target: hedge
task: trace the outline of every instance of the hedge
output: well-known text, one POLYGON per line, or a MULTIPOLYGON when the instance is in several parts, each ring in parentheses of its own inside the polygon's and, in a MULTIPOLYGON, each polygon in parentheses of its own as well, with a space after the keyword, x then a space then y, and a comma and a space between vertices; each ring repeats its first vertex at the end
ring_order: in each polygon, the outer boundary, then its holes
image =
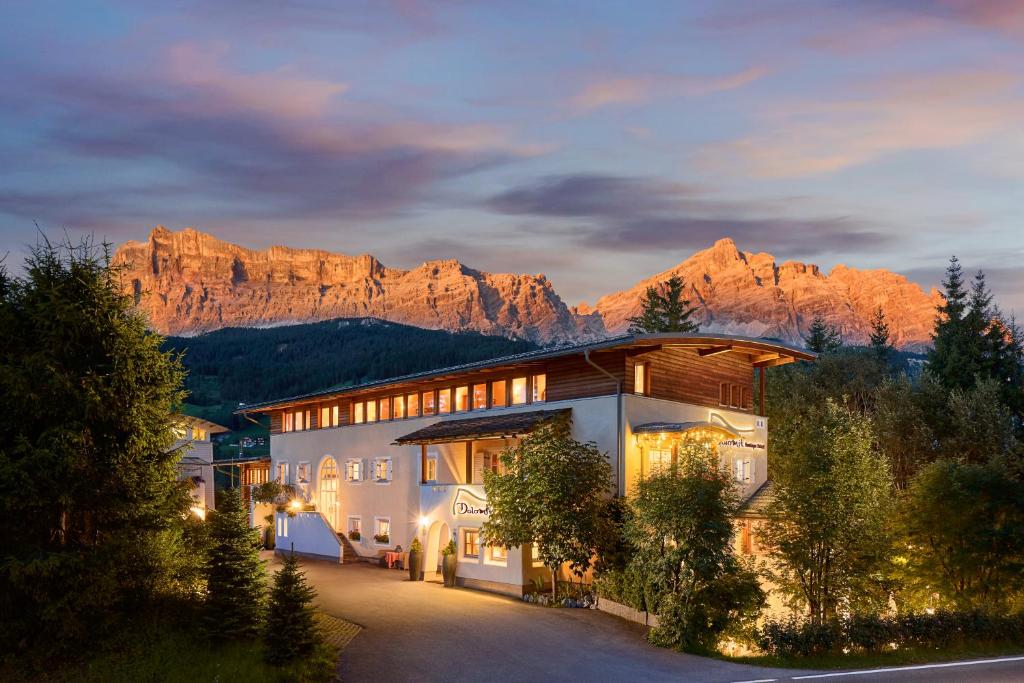
POLYGON ((930 649, 941 649, 969 643, 1003 643, 1024 644, 1024 614, 1001 615, 978 612, 937 611, 933 614, 914 613, 890 617, 859 615, 818 625, 794 618, 768 621, 755 631, 754 638, 759 648, 767 654, 788 658, 851 652, 866 653, 879 653, 897 648, 930 649))

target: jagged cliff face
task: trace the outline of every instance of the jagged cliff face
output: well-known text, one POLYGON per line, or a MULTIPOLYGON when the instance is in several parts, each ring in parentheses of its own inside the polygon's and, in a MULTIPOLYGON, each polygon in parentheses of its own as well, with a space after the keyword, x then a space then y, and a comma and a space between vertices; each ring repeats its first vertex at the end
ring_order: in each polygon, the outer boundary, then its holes
POLYGON ((770 254, 742 252, 728 238, 628 290, 605 296, 593 307, 567 308, 543 275, 493 274, 473 270, 454 260, 428 262, 410 271, 388 268, 368 254, 354 257, 322 251, 275 247, 262 251, 245 249, 189 228, 176 233, 158 226, 145 243, 129 242, 116 251, 114 263, 124 266, 123 284, 148 314, 155 329, 168 334, 192 334, 228 326, 258 326, 344 317, 374 317, 433 329, 468 330, 529 339, 542 344, 594 338, 625 330, 647 286, 655 285, 678 273, 685 278, 703 330, 780 338, 798 344, 811 319, 819 314, 840 329, 848 342, 865 342, 874 310, 882 305, 896 344, 904 349, 927 346, 939 297, 936 291, 928 294, 901 276, 884 270, 860 271, 839 265, 827 276, 815 266, 791 261, 778 265, 770 254))
POLYGON ((599 314, 609 332, 624 331, 628 326, 628 317, 637 314, 639 301, 647 287, 663 282, 673 275, 680 275, 686 281, 691 304, 698 307, 697 317, 703 330, 779 338, 802 346, 802 334, 814 317, 819 315, 838 328, 848 343, 867 343, 874 312, 881 306, 886 316, 893 342, 900 348, 920 349, 928 345, 940 297, 937 291, 927 293, 903 276, 884 270, 859 271, 839 264, 827 275, 814 265, 791 261, 777 264, 772 254, 741 252, 731 239, 721 239, 708 249, 697 253, 674 268, 642 281, 631 289, 602 297, 593 308, 580 308, 578 312, 599 314))
POLYGON ((473 330, 488 334, 522 337, 544 344, 575 339, 584 332, 543 275, 492 274, 476 271, 453 260, 427 262, 411 272, 387 267, 368 254, 354 257, 322 251, 272 247, 263 251, 248 250, 189 228, 176 233, 157 226, 146 243, 129 242, 116 251, 114 263, 125 267, 122 277, 125 288, 133 293, 155 329, 167 334, 191 334, 231 326, 256 326, 347 317, 373 317, 434 329, 473 330))

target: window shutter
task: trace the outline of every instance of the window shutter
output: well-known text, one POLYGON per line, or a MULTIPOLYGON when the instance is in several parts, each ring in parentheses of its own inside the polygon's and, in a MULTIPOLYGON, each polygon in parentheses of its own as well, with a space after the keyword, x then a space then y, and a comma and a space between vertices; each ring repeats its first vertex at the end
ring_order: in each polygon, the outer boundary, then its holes
POLYGON ((391 481, 393 477, 393 461, 390 457, 386 461, 386 480, 391 481))
POLYGON ((368 462, 365 458, 361 462, 361 471, 362 479, 365 480, 369 478, 368 471, 367 473, 368 467, 368 462))

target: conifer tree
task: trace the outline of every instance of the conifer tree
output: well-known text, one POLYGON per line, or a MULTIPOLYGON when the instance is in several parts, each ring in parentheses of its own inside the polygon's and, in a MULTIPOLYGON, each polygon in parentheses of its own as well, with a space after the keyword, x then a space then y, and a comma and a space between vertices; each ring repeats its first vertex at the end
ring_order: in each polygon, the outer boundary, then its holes
POLYGON ((881 360, 886 360, 893 347, 890 340, 890 332, 883 309, 880 305, 872 318, 870 338, 870 346, 874 350, 881 360))
POLYGON ((293 549, 285 558, 282 569, 275 573, 264 634, 267 661, 276 665, 287 664, 313 651, 317 642, 317 634, 314 619, 314 610, 311 603, 316 594, 314 589, 307 584, 305 574, 299 568, 293 549))
POLYGON ((206 602, 205 626, 208 633, 212 636, 228 639, 250 636, 258 632, 264 613, 266 587, 263 561, 258 557, 261 543, 258 531, 249 527, 248 518, 238 489, 229 489, 222 492, 215 511, 210 512, 210 546, 207 569, 208 596, 206 602))
POLYGON ((943 283, 942 302, 938 307, 932 348, 928 355, 928 370, 947 388, 969 388, 978 369, 974 364, 967 348, 969 336, 965 319, 968 311, 968 292, 965 288, 962 269, 957 258, 952 256, 943 283))
POLYGON ((808 349, 817 353, 829 353, 838 350, 842 345, 842 339, 837 329, 833 326, 826 323, 823 317, 819 315, 813 319, 805 339, 805 344, 808 349))
POLYGON ((628 331, 632 334, 671 332, 698 332, 700 327, 690 318, 698 307, 692 307, 690 300, 685 297, 686 284, 683 278, 676 274, 663 283, 664 293, 654 286, 648 287, 643 298, 639 315, 629 318, 630 326, 628 331))

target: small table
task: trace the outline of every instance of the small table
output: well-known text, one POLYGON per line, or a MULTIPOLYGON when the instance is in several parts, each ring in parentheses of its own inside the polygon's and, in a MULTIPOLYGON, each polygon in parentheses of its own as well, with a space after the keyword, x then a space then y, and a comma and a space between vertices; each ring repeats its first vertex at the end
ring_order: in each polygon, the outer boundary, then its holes
POLYGON ((402 560, 402 553, 400 552, 387 551, 385 554, 385 560, 387 564, 388 568, 394 568, 394 564, 401 564, 402 560))

